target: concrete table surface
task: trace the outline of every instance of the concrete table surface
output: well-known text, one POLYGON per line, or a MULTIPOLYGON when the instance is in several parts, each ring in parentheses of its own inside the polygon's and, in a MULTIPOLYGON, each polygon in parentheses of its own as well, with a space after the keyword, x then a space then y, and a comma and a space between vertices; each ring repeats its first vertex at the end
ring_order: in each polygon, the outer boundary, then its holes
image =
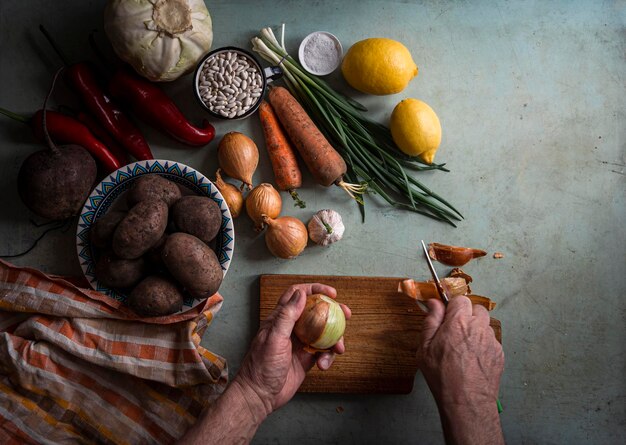
MULTIPOLYGON (((236 252, 222 290, 226 303, 205 335, 203 345, 228 359, 231 375, 236 372, 258 325, 258 276, 264 273, 291 273, 429 277, 418 247, 419 239, 484 248, 491 254, 465 267, 475 278, 474 291, 499 303, 492 315, 502 320, 506 368, 501 382, 502 422, 508 443, 622 443, 626 442, 625 357, 626 234, 625 225, 625 61, 626 3, 622 1, 401 1, 277 1, 207 1, 214 23, 214 47, 233 45, 249 48, 249 41, 263 26, 286 24, 286 43, 295 56, 300 39, 315 29, 336 33, 346 49, 360 39, 381 35, 401 41, 410 49, 421 72, 403 93, 384 97, 363 96, 348 88, 338 72, 328 78, 334 86, 363 101, 371 117, 386 123, 395 104, 407 96, 422 99, 432 106, 442 121, 443 141, 436 161, 446 162, 451 172, 418 174, 425 183, 457 206, 466 218, 455 228, 408 212, 391 209, 375 198, 367 200, 366 222, 362 225, 357 207, 338 188, 326 189, 314 185, 308 173, 301 194, 309 206, 303 210, 292 208, 286 194, 284 213, 306 220, 319 208, 334 208, 343 215, 347 228, 344 240, 330 248, 311 247, 294 262, 272 258, 244 215, 236 222, 236 252), (490 255, 497 251, 505 255, 501 260, 490 255)), ((262 424, 254 443, 443 443, 436 407, 420 374, 410 396, 300 395, 262 424)), ((102 1, 3 0, 0 4, 0 106, 26 114, 40 108, 52 74, 60 62, 36 27, 42 22, 72 59, 94 58, 86 39, 93 29, 102 43, 102 1)), ((27 128, 4 118, 0 119, 0 253, 16 253, 28 247, 41 231, 28 222, 32 215, 17 198, 16 175, 22 160, 38 147, 27 128)), ((59 274, 80 274, 72 230, 50 234, 29 254, 11 261, 59 274)), ((215 141, 205 148, 187 148, 164 137, 151 128, 142 126, 157 157, 178 160, 212 176, 217 166, 215 141)), ((242 131, 257 140, 262 154, 254 182, 273 180, 257 117, 234 123, 215 122, 218 139, 228 131, 242 131)), ((188 117, 198 120, 204 116, 193 96, 189 76, 164 86, 188 117)), ((61 82, 50 105, 77 103, 61 82)))

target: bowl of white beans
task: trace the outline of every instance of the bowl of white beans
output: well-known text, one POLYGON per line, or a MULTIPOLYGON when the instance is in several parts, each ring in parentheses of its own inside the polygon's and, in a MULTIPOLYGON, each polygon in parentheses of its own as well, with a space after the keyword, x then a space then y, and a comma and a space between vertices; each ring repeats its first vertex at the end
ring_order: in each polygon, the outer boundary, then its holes
POLYGON ((221 119, 243 119, 254 113, 259 106, 269 82, 282 76, 283 72, 280 67, 268 67, 264 69, 253 55, 247 51, 236 47, 223 47, 209 52, 199 63, 194 74, 194 92, 202 107, 212 116, 221 119))

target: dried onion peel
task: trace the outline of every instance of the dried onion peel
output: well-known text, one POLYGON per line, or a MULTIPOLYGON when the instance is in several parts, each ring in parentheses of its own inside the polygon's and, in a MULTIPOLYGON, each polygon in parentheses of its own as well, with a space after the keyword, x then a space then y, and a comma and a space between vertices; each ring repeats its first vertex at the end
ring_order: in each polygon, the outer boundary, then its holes
MULTIPOLYGON (((422 301, 433 298, 439 298, 439 296, 435 283, 431 281, 423 282, 419 282, 412 279, 408 279, 400 282, 398 288, 398 292, 401 292, 417 300, 422 301)), ((470 291, 466 281, 461 278, 448 278, 450 277, 442 279, 442 284, 449 298, 461 295, 467 295, 470 291)))
POLYGON ((436 243, 429 243, 429 255, 431 259, 452 267, 458 267, 467 264, 470 260, 484 256, 488 253, 483 250, 471 248, 447 245, 436 243))
MULTIPOLYGON (((471 276, 464 273, 461 269, 455 268, 448 277, 442 279, 441 282, 449 298, 453 298, 462 295, 466 296, 471 300, 473 304, 481 305, 491 312, 497 304, 486 297, 472 294, 469 284, 472 280, 471 276)), ((434 281, 416 281, 412 279, 406 279, 399 282, 398 287, 398 292, 419 301, 425 301, 432 298, 436 299, 440 298, 434 281)))

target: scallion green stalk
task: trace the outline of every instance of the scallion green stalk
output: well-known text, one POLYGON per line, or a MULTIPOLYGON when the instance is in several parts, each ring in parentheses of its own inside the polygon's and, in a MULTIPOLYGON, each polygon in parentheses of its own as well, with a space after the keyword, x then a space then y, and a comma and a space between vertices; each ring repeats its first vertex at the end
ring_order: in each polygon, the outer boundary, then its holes
MULTIPOLYGON (((335 91, 323 80, 306 72, 303 67, 288 54, 284 45, 284 25, 283 23, 280 44, 270 27, 260 30, 260 35, 252 39, 252 49, 265 60, 275 65, 281 65, 284 72, 284 80, 291 93, 297 98, 325 136, 332 142, 344 159, 348 167, 348 178, 353 182, 360 182, 368 184, 370 193, 376 193, 389 204, 394 207, 409 210, 456 226, 453 221, 462 219, 462 214, 448 202, 408 173, 407 169, 415 171, 437 170, 448 171, 443 164, 425 164, 416 158, 408 156, 401 152, 393 141, 389 128, 364 116, 365 107, 356 101, 335 91)), ((364 203, 358 194, 362 191, 360 187, 355 197, 362 207, 364 203)))

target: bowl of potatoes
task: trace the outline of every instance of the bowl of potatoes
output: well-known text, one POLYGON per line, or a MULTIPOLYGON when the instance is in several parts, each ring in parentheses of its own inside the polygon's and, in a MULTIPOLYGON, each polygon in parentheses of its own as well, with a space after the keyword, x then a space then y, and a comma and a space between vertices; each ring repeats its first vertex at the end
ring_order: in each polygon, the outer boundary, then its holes
POLYGON ((178 162, 166 160, 148 160, 129 164, 106 176, 95 188, 86 201, 80 215, 76 236, 78 258, 84 274, 93 289, 121 301, 142 317, 155 317, 183 312, 196 306, 218 291, 232 259, 235 239, 233 222, 228 206, 216 186, 197 170, 178 162))

